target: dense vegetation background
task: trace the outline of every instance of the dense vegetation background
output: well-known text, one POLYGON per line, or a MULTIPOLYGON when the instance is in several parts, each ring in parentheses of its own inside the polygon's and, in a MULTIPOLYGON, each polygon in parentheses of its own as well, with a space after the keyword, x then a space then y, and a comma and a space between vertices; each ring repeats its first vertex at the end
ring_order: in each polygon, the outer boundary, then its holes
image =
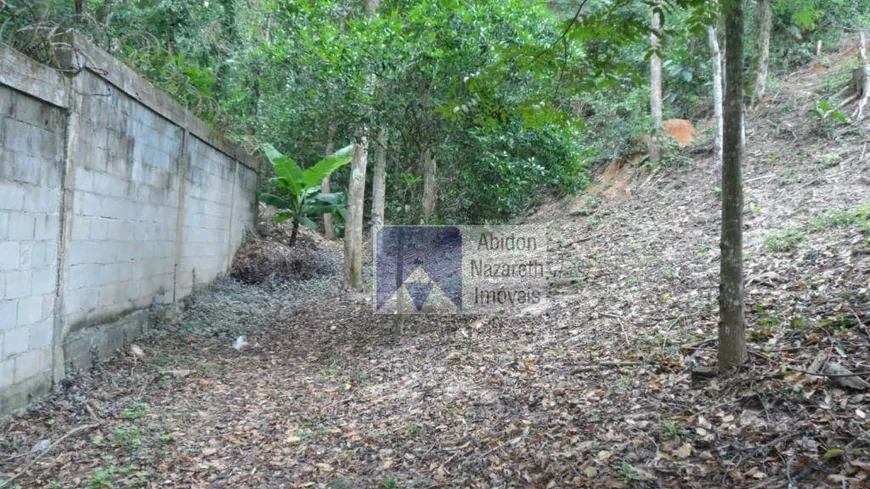
MULTIPOLYGON (((267 142, 307 167, 321 158, 328 148, 337 148, 358 140, 364 127, 370 136, 370 159, 386 161, 386 221, 414 223, 422 218, 423 168, 428 157, 437 161, 438 202, 432 222, 501 222, 539 202, 547 189, 576 193, 585 186, 588 166, 632 154, 650 128, 649 108, 650 4, 639 0, 594 0, 578 3, 532 1, 384 0, 372 16, 366 16, 366 2, 350 0, 6 0, 0 9, 0 39, 32 54, 40 54, 39 37, 73 27, 145 74, 205 119, 255 150, 267 142)), ((716 2, 695 0, 663 3, 664 116, 704 121, 712 116, 710 52, 704 25, 716 23, 716 2)), ((812 58, 819 44, 829 46, 868 21, 869 3, 846 0, 779 0, 773 2, 769 91, 776 92, 778 76, 812 58)), ((759 33, 752 1, 747 5, 746 66, 752 68, 759 33)), ((333 190, 345 189, 348 169, 334 176, 333 190)), ((680 156, 674 153, 663 162, 670 164, 680 156)))

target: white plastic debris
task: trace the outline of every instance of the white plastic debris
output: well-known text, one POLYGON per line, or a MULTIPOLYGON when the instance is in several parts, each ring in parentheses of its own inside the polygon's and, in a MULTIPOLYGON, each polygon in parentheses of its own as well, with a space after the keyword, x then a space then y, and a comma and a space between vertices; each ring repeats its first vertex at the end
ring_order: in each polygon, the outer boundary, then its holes
POLYGON ((242 335, 237 338, 233 344, 233 348, 237 350, 237 351, 241 351, 244 347, 248 345, 248 343, 244 335, 242 335))
POLYGON ((139 358, 143 358, 145 354, 141 347, 135 344, 131 344, 131 351, 135 357, 139 358))

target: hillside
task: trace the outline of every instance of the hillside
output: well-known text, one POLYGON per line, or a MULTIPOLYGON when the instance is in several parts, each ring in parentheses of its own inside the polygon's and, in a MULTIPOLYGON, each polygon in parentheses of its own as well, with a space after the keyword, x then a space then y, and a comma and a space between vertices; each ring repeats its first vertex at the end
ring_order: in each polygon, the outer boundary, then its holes
POLYGON ((0 434, 0 479, 17 475, 23 459, 34 461, 15 482, 23 487, 451 487, 864 487, 870 472, 870 396, 836 382, 856 377, 823 377, 807 374, 817 356, 857 372, 870 372, 870 161, 867 124, 819 129, 809 113, 823 92, 837 91, 854 53, 842 52, 786 78, 761 110, 750 114, 747 130, 745 237, 750 363, 740 374, 712 379, 693 377, 693 368, 715 364, 717 309, 719 208, 708 134, 673 156, 674 166, 652 171, 621 163, 602 169, 588 194, 548 203, 526 220, 546 224, 557 247, 560 274, 548 310, 526 317, 411 316, 400 331, 396 319, 370 314, 368 301, 344 298, 337 274, 279 285, 246 285, 229 278, 194 296, 185 312, 96 371, 73 380, 58 394, 12 422, 0 434), (41 439, 58 443, 39 459, 29 452, 41 439), (242 334, 250 345, 237 352, 230 344, 242 334))

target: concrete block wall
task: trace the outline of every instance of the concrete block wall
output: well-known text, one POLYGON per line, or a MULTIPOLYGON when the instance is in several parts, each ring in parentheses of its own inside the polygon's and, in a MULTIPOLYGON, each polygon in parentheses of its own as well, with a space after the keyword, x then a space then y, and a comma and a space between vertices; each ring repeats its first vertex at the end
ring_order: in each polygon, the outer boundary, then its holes
POLYGON ((86 368, 145 330, 149 315, 183 299, 189 292, 228 271, 234 254, 255 222, 258 161, 241 151, 126 66, 75 34, 68 34, 54 57, 61 71, 41 65, 0 44, 0 418, 47 392, 73 368, 86 368))
MULTIPOLYGON (((226 255, 231 258, 234 257, 237 251, 241 246, 244 241, 249 229, 239 223, 257 222, 257 201, 255 200, 248 205, 240 204, 233 207, 234 216, 231 221, 232 233, 230 240, 230 249, 226 255)), ((258 172, 251 168, 243 165, 237 165, 235 176, 235 184, 234 195, 243 195, 258 194, 258 172)))
POLYGON ((182 248, 176 283, 177 294, 184 296, 197 286, 209 283, 232 264, 228 246, 231 237, 230 233, 233 210, 236 164, 228 157, 194 137, 188 143, 185 189, 182 206, 182 248))
POLYGON ((61 109, 38 99, 21 95, 12 88, 0 85, 0 392, 6 392, 0 399, 0 407, 24 404, 31 392, 42 393, 50 386, 52 374, 53 321, 58 279, 58 246, 60 235, 61 183, 64 162, 65 114, 61 109))
POLYGON ((110 321, 125 313, 156 304, 172 303, 175 260, 177 211, 179 200, 179 173, 184 130, 88 71, 75 78, 76 92, 102 94, 98 97, 83 98, 78 118, 78 131, 83 137, 71 142, 72 159, 75 163, 72 232, 68 247, 69 278, 66 284, 64 312, 70 331, 75 332, 86 326, 110 321))

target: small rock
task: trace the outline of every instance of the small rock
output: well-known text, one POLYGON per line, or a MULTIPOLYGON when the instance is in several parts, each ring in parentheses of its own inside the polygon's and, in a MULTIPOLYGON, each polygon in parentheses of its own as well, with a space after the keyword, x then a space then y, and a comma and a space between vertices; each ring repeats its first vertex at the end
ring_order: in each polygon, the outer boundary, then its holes
POLYGON ((31 453, 40 453, 46 450, 50 447, 51 443, 51 439, 42 439, 34 445, 35 446, 31 449, 31 453))

